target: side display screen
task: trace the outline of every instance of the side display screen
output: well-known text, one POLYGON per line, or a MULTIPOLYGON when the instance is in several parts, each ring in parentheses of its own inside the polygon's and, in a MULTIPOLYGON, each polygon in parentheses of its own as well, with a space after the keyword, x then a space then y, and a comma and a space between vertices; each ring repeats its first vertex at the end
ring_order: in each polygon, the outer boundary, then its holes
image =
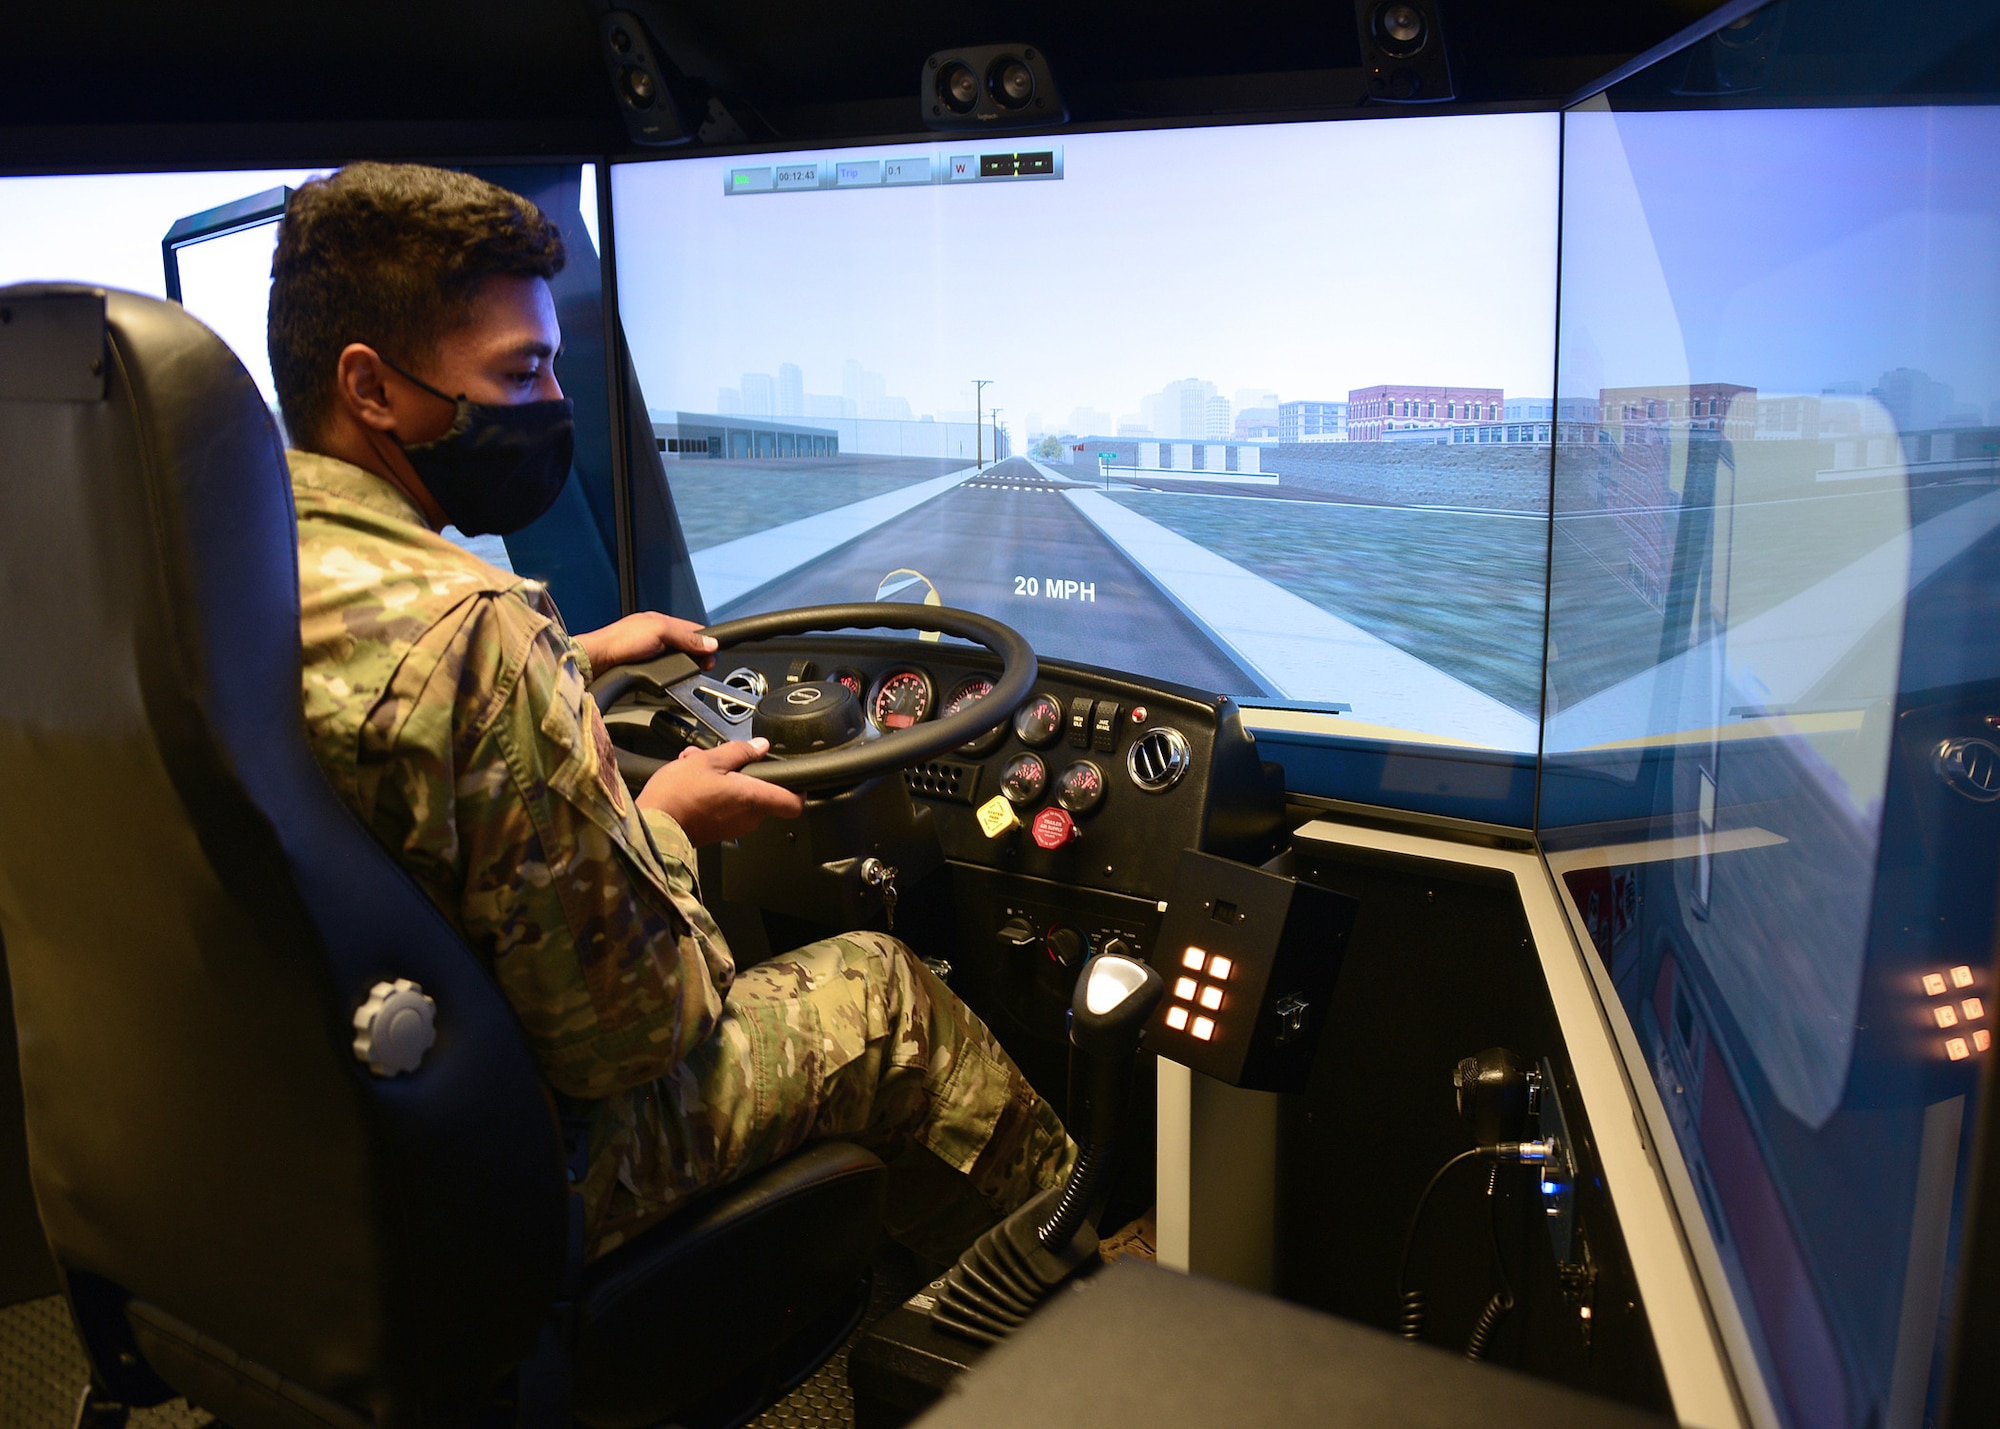
MULTIPOLYGON (((182 306, 221 338, 247 370, 284 433, 268 352, 266 327, 282 193, 316 177, 312 169, 0 178, 0 286, 22 282, 81 282, 163 298, 168 296, 162 239, 169 241, 182 306)), ((554 511, 513 537, 466 536, 449 526, 442 533, 494 566, 547 581, 580 629, 608 623, 620 614, 610 552, 616 545, 609 459, 590 385, 604 368, 595 333, 601 307, 596 252, 595 166, 545 165, 485 171, 497 182, 535 197, 565 231, 570 261, 553 286, 570 345, 557 374, 581 398, 582 434, 575 478, 554 511)))
POLYGON ((1670 99, 1620 109, 1621 90, 1566 116, 1560 401, 1597 407, 1598 439, 1557 449, 1542 836, 1659 1098, 1656 1133, 1683 1161, 1682 1213, 1709 1238, 1700 1247, 1756 1423, 1853 1427, 1937 1423, 1984 1066, 1994 1055, 1993 870, 2000 857, 2000 640, 1990 619, 2000 566, 2000 115, 1993 105, 1703 108, 1686 95, 1681 58, 1670 99))
POLYGON ((712 619, 814 603, 881 599, 966 607, 1012 623, 1043 653, 1322 715, 1328 733, 1513 752, 1535 750, 1540 699, 1552 404, 1558 119, 1550 114, 1142 132, 632 163, 612 173, 621 315, 704 601, 712 619))

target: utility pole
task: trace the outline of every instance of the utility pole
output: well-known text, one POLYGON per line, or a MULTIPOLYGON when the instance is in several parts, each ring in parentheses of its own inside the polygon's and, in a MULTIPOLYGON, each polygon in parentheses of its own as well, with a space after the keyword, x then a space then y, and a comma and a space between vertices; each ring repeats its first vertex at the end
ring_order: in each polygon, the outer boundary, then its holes
POLYGON ((983 419, 981 406, 984 386, 991 385, 993 379, 974 379, 975 393, 975 417, 976 465, 977 469, 983 469, 983 419))
POLYGON ((998 439, 1000 431, 1000 421, 1001 409, 997 406, 992 409, 995 432, 995 458, 996 464, 1000 459, 998 455, 998 439))

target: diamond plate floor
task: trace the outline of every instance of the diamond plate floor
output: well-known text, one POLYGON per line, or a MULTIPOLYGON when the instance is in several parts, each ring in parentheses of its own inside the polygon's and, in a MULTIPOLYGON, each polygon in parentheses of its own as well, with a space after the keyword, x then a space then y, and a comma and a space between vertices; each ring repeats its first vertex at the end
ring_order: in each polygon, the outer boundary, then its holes
MULTIPOLYGON (((53 1296, 0 1309, 0 1424, 9 1429, 70 1429, 80 1393, 88 1378, 88 1368, 62 1298, 53 1296)), ((214 1424, 212 1417, 177 1400, 151 1409, 133 1411, 129 1421, 130 1429, 195 1429, 214 1424)))

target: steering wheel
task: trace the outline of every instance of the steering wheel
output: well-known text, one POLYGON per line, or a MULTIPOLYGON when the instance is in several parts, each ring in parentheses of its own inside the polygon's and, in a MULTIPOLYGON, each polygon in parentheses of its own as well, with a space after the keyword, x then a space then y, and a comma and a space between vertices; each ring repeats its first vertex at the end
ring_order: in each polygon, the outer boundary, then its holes
MULTIPOLYGON (((972 641, 999 657, 1002 667, 990 693, 958 713, 824 751, 786 757, 775 754, 740 771, 788 789, 809 790, 845 787, 951 750, 999 726, 1030 693, 1039 672, 1036 657, 1025 638, 1009 626, 985 616, 953 608, 872 602, 805 607, 745 617, 707 627, 705 633, 718 642, 718 652, 746 642, 811 632, 861 629, 934 630, 972 641)), ((736 706, 744 703, 744 692, 707 676, 693 658, 677 652, 650 661, 615 667, 594 679, 589 689, 601 712, 609 713, 618 700, 635 691, 662 698, 720 740, 749 738, 750 723, 731 724, 698 695, 703 692, 736 706)), ((617 753, 620 771, 635 780, 647 778, 666 762, 621 749, 617 753)))

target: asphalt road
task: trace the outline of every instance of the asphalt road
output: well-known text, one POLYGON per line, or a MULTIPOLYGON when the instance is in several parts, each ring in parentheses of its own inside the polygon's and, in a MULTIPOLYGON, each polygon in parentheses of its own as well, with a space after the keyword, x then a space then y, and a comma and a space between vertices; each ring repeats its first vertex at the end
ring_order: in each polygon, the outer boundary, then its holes
MULTIPOLYGON (((1145 576, 1025 460, 1012 458, 712 615, 719 618, 821 603, 874 600, 890 572, 913 570, 934 584, 943 603, 994 616, 1019 630, 1039 653, 1222 692, 1254 694, 1263 687, 1171 603, 1145 576)), ((911 583, 891 598, 921 601, 922 583, 911 583)))

